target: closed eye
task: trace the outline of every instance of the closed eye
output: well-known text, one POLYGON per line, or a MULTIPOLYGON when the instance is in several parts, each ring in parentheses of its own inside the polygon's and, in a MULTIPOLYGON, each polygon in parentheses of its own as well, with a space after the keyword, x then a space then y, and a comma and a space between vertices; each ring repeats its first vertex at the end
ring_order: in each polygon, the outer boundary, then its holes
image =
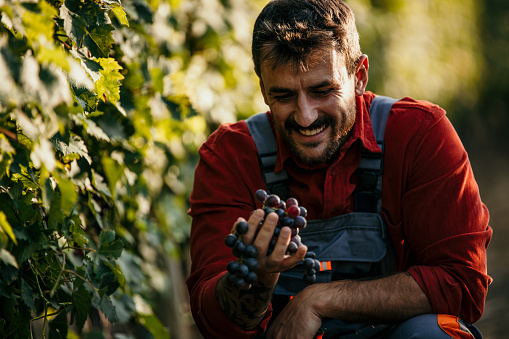
POLYGON ((332 88, 328 88, 330 89, 318 90, 313 91, 313 93, 317 96, 326 96, 330 94, 333 90, 332 88))

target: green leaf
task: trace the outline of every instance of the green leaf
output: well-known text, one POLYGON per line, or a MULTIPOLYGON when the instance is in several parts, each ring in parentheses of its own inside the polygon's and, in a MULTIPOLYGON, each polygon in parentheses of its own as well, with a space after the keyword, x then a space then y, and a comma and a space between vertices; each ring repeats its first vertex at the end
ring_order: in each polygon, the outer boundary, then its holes
POLYGON ((67 312, 63 309, 54 319, 50 321, 49 326, 49 338, 52 339, 63 339, 68 338, 67 333, 68 335, 68 329, 67 312))
MULTIPOLYGON (((73 307, 71 311, 71 323, 75 323, 79 331, 82 329, 90 311, 91 302, 92 298, 90 292, 86 288, 82 279, 76 278, 74 286, 74 290, 72 294, 73 307)), ((82 269, 78 269, 76 273, 82 276, 85 276, 85 271, 82 269)))
POLYGON ((99 307, 99 308, 103 313, 108 320, 112 323, 116 322, 118 318, 117 317, 116 311, 111 300, 107 295, 103 295, 100 302, 99 307))
POLYGON ((165 339, 169 338, 169 333, 167 329, 162 324, 156 316, 151 314, 138 314, 137 317, 138 321, 153 335, 154 339, 165 339))
POLYGON ((19 268, 16 259, 10 252, 3 248, 1 249, 0 250, 0 260, 4 262, 6 264, 10 265, 14 267, 19 268))
POLYGON ((35 298, 35 295, 30 285, 23 279, 21 279, 21 298, 26 305, 31 309, 35 311, 35 306, 34 302, 35 298))
POLYGON ((100 58, 108 58, 114 40, 112 36, 112 32, 115 28, 111 25, 106 25, 108 26, 94 27, 90 28, 88 33, 85 37, 84 41, 84 45, 88 48, 93 55, 100 58))
MULTIPOLYGON (((12 241, 17 245, 17 241, 11 226, 7 220, 7 218, 4 212, 2 211, 0 211, 0 232, 7 234, 12 241)), ((13 265, 16 266, 17 268, 17 265, 13 265)))
POLYGON ((123 8, 118 4, 111 4, 112 7, 111 10, 115 15, 120 22, 120 23, 129 27, 129 22, 127 19, 126 13, 125 12, 123 8))
POLYGON ((100 245, 98 252, 101 255, 107 258, 113 258, 118 259, 122 252, 124 246, 121 239, 115 239, 115 232, 110 230, 101 232, 99 237, 100 245))
MULTIPOLYGON (((55 8, 47 3, 46 1, 39 1, 37 7, 31 7, 36 11, 26 10, 23 15, 23 23, 25 30, 26 37, 30 40, 29 41, 35 42, 39 41, 41 34, 46 36, 47 41, 51 41, 52 39, 54 25, 53 20, 57 13, 55 8)), ((29 6, 24 8, 30 8, 29 6)))
POLYGON ((69 9, 68 6, 75 1, 70 1, 66 0, 60 7, 60 17, 64 22, 64 29, 68 37, 72 39, 78 47, 81 47, 83 41, 85 37, 88 33, 87 28, 87 21, 78 14, 69 9))
POLYGON ((96 83, 96 90, 99 97, 105 101, 108 100, 114 102, 120 100, 120 80, 124 79, 124 76, 119 72, 122 68, 115 59, 111 58, 100 58, 96 60, 101 64, 102 70, 100 70, 101 77, 96 83))
POLYGON ((123 173, 125 169, 117 161, 107 156, 102 157, 102 162, 107 179, 108 183, 109 191, 113 193, 115 192, 115 188, 123 173))
POLYGON ((74 208, 77 198, 77 192, 76 187, 72 181, 62 177, 57 177, 56 179, 58 183, 58 187, 60 191, 61 197, 60 202, 60 206, 66 216, 70 211, 74 208))
POLYGON ((59 140, 53 140, 56 149, 63 153, 64 159, 68 161, 73 160, 76 156, 85 158, 91 165, 92 160, 89 155, 88 150, 83 140, 78 135, 72 134, 69 139, 69 144, 67 144, 63 141, 59 140))

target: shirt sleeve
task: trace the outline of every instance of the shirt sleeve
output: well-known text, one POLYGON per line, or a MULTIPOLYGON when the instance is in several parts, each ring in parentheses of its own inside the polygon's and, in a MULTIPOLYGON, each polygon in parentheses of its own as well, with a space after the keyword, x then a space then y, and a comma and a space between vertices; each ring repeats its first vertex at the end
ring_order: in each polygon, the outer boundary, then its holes
POLYGON ((444 111, 436 106, 430 106, 421 115, 421 127, 408 142, 402 164, 403 172, 402 178, 401 217, 404 247, 410 266, 408 270, 428 297, 434 313, 443 313, 459 316, 471 324, 482 316, 488 287, 492 280, 487 274, 487 248, 492 235, 492 230, 488 224, 489 218, 488 210, 482 202, 466 151, 444 111))
POLYGON ((236 259, 233 255, 231 249, 224 245, 224 237, 230 233, 234 223, 239 216, 247 219, 252 211, 257 208, 253 193, 264 186, 259 168, 256 149, 244 122, 234 124, 222 125, 209 138, 199 151, 200 158, 195 171, 193 191, 190 198, 191 207, 188 213, 192 216, 190 250, 192 263, 191 272, 186 282, 189 289, 191 309, 197 326, 204 338, 251 338, 265 330, 271 311, 260 325, 251 331, 244 331, 229 319, 220 308, 215 296, 216 284, 226 271, 226 267, 229 262, 236 259))

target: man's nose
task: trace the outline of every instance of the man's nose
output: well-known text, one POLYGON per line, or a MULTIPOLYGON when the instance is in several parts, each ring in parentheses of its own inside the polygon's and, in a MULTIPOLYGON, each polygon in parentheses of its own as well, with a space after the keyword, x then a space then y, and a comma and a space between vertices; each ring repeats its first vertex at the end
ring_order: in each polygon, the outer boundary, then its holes
POLYGON ((315 103, 309 96, 305 95, 299 95, 297 102, 297 106, 294 119, 302 127, 307 127, 311 125, 318 117, 318 110, 315 103))

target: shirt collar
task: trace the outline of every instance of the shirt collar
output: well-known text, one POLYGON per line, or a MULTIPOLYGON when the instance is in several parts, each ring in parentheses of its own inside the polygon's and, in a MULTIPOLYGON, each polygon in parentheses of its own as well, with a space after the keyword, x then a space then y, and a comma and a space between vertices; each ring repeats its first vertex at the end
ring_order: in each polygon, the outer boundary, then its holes
MULTIPOLYGON (((356 96, 356 119, 350 137, 342 147, 336 158, 331 165, 335 165, 341 160, 348 149, 359 139, 364 149, 373 153, 380 153, 381 151, 376 141, 371 123, 369 112, 369 107, 375 95, 371 92, 367 92, 362 96, 356 96)), ((297 159, 294 159, 288 146, 280 137, 276 129, 274 128, 272 116, 270 112, 268 112, 273 130, 276 136, 277 144, 277 157, 275 169, 276 173, 281 171, 285 168, 285 163, 288 159, 292 159, 298 163, 297 159)), ((310 167, 303 165, 299 166, 310 169, 314 169, 328 167, 330 164, 323 164, 310 167)))

